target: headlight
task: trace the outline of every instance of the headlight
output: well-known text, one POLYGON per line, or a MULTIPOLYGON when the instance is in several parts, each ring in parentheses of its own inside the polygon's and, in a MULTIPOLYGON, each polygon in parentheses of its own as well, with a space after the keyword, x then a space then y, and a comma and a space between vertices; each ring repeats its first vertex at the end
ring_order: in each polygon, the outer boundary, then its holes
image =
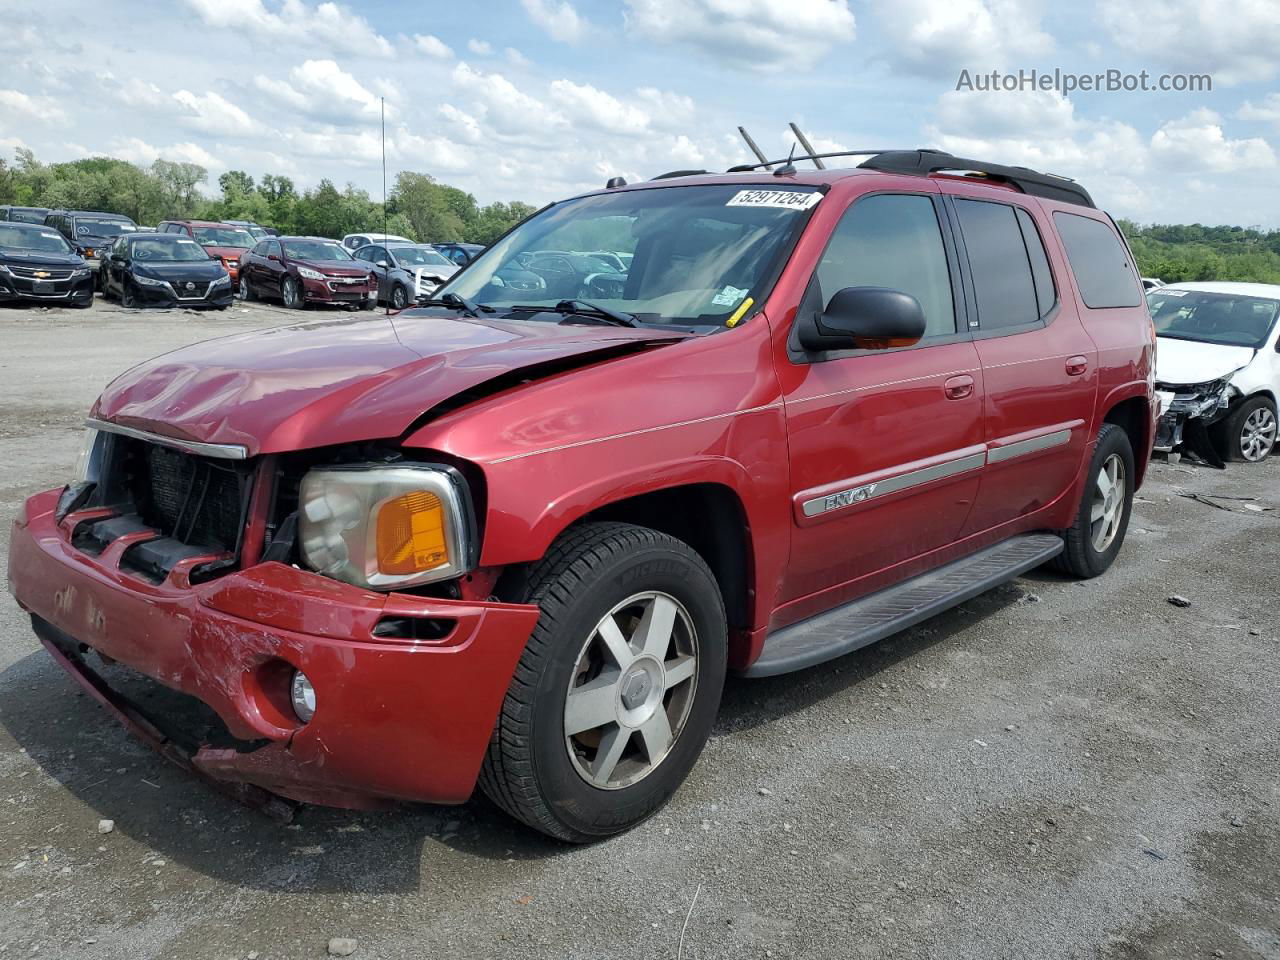
POLYGON ((210 284, 210 288, 215 287, 230 283, 230 278, 229 274, 224 274, 210 284))
POLYGON ((311 470, 303 478, 300 489, 299 530, 302 558, 315 572, 370 589, 388 590, 454 578, 472 569, 476 544, 469 495, 463 478, 457 471, 445 466, 394 464, 322 467, 311 470))
POLYGON ((75 480, 80 481, 87 481, 92 482, 98 479, 104 444, 104 435, 95 429, 87 428, 85 434, 80 452, 77 459, 75 470, 75 480))
POLYGON ((315 270, 303 267, 298 267, 297 269, 300 276, 307 279, 316 280, 324 280, 324 275, 315 270))
POLYGON ((168 284, 164 281, 152 279, 139 274, 135 273, 132 278, 138 283, 144 286, 153 287, 166 287, 168 284))
POLYGON ((73 271, 71 275, 72 278, 80 278, 89 276, 92 271, 86 267, 84 268, 79 268, 73 271))

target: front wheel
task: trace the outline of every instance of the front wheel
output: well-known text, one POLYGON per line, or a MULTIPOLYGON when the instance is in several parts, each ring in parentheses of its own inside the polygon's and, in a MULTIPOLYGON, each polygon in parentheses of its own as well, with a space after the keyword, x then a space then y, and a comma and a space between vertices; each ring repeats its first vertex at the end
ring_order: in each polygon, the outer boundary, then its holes
POLYGON ((123 308, 128 309, 132 309, 139 306, 139 300, 136 292, 132 284, 126 279, 122 284, 120 298, 120 303, 123 308))
POLYGON ((247 302, 255 300, 256 298, 246 275, 241 273, 238 280, 238 285, 237 296, 239 300, 247 302))
POLYGON ((1227 460, 1240 462, 1255 463, 1264 462, 1274 449, 1277 441, 1277 414, 1275 404, 1266 396, 1255 396, 1244 401, 1217 426, 1219 446, 1227 460))
POLYGON ((686 778, 709 736, 719 704, 726 671, 727 628, 723 603, 715 578, 701 557, 685 543, 651 529, 619 523, 590 523, 568 530, 530 571, 523 599, 540 607, 542 613, 518 665, 496 725, 479 783, 490 799, 514 817, 555 838, 580 844, 626 831, 658 811, 686 778))
POLYGON ((306 303, 298 282, 293 277, 287 276, 283 280, 281 286, 281 295, 283 304, 286 308, 295 309, 302 309, 306 303))
POLYGON ((393 309, 400 310, 406 308, 408 301, 408 293, 406 289, 403 285, 397 283, 394 285, 391 293, 390 304, 393 309))
POLYGON ((1060 571, 1084 578, 1097 577, 1111 566, 1123 544, 1130 516, 1136 475, 1132 448, 1126 433, 1119 425, 1105 423, 1099 433, 1077 517, 1071 527, 1062 532, 1066 548, 1051 564, 1060 571))

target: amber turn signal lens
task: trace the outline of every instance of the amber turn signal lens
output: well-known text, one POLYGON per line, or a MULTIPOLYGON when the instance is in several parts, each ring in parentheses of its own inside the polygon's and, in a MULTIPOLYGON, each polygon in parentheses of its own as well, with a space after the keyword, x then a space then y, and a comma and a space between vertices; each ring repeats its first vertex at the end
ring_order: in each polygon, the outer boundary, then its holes
POLYGON ((407 575, 430 570, 450 561, 445 532, 445 509, 436 494, 424 491, 415 491, 392 499, 383 504, 378 512, 376 527, 376 540, 378 571, 388 575, 407 575))

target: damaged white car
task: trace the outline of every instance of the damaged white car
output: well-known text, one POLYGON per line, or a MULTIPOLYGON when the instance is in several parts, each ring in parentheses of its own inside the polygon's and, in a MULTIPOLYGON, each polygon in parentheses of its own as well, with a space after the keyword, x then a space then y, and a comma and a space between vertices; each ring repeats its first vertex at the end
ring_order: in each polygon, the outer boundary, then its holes
POLYGON ((1163 406, 1154 449, 1167 452, 1182 446, 1214 466, 1223 467, 1226 461, 1263 462, 1275 447, 1277 438, 1277 402, 1280 395, 1280 347, 1277 343, 1280 309, 1280 285, 1225 282, 1176 283, 1150 290, 1147 299, 1158 337, 1155 385, 1163 406))

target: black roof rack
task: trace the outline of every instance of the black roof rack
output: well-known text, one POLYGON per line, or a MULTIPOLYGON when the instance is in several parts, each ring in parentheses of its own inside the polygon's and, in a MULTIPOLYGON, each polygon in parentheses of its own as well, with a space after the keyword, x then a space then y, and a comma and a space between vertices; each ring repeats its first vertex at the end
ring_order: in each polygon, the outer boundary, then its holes
POLYGON ((659 180, 707 174, 710 171, 704 170, 698 170, 689 169, 685 170, 676 170, 667 172, 653 177, 652 180, 659 180))
POLYGON ((1001 165, 977 160, 956 157, 943 151, 928 149, 909 150, 861 150, 799 155, 753 164, 741 164, 729 168, 728 173, 751 172, 791 161, 816 160, 837 157, 867 156, 859 167, 883 172, 922 176, 943 171, 970 172, 986 178, 1015 186, 1024 193, 1058 201, 1092 207, 1096 206, 1088 192, 1072 179, 1058 175, 1041 173, 1026 167, 1001 165))

